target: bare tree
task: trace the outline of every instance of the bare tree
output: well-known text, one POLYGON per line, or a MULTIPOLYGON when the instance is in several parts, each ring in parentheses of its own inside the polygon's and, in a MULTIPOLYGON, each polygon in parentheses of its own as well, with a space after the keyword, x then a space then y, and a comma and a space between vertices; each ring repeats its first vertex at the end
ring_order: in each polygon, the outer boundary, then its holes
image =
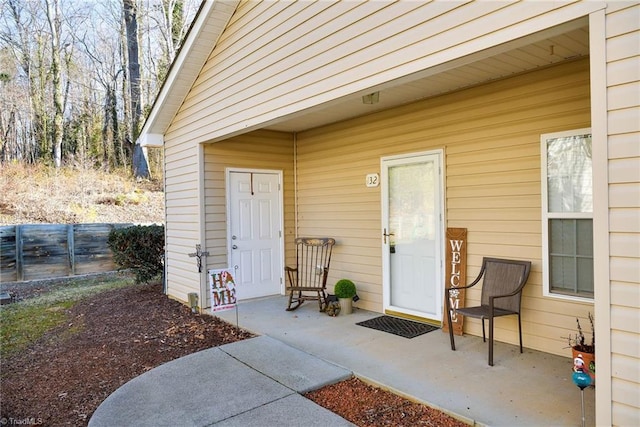
POLYGON ((113 8, 107 7, 113 5, 103 5, 100 10, 100 19, 93 15, 83 32, 76 32, 76 41, 82 52, 86 62, 85 68, 92 71, 85 78, 84 84, 92 89, 83 94, 82 99, 96 97, 85 103, 87 108, 92 107, 90 114, 99 117, 99 151, 95 151, 104 169, 123 165, 124 157, 122 148, 123 142, 122 128, 126 123, 126 116, 123 116, 124 98, 119 96, 119 87, 124 84, 124 56, 121 51, 120 39, 114 36, 123 33, 122 12, 119 7, 113 8))
POLYGON ((147 80, 150 85, 149 93, 153 95, 155 91, 151 88, 154 82, 163 83, 169 67, 174 59, 185 37, 192 20, 200 5, 201 0, 148 0, 149 5, 144 15, 145 28, 147 37, 146 46, 144 52, 148 55, 144 57, 146 70, 149 74, 147 80), (153 47, 158 47, 159 51, 153 47))
MULTIPOLYGON (((47 67, 44 43, 46 36, 40 22, 38 5, 30 2, 24 3, 18 0, 6 0, 0 8, 3 24, 0 31, 0 39, 15 58, 15 68, 7 66, 9 81, 14 89, 23 88, 23 100, 28 101, 28 105, 21 112, 29 112, 20 123, 24 130, 13 135, 22 139, 15 143, 21 145, 19 158, 29 162, 34 162, 43 155, 49 155, 48 117, 45 101, 45 93, 43 89, 46 85, 47 67)), ((4 95, 2 99, 3 104, 8 100, 4 95)), ((2 111, 10 111, 5 105, 2 111)))
POLYGON ((45 159, 58 165, 79 159, 109 167, 129 166, 135 159, 134 173, 139 176, 149 176, 146 152, 139 146, 134 146, 143 118, 161 85, 167 70, 199 5, 201 0, 123 0, 119 2, 87 0, 0 0, 0 162, 12 160, 35 162, 45 159))
POLYGON ((51 56, 51 64, 50 71, 52 78, 52 86, 54 114, 52 134, 53 152, 54 163, 56 167, 61 167, 62 151, 62 144, 64 128, 63 118, 64 112, 63 105, 61 59, 60 55, 61 47, 60 43, 61 21, 61 14, 59 0, 45 0, 46 5, 47 19, 50 30, 51 56))
POLYGON ((160 42, 162 53, 158 76, 162 80, 164 80, 169 67, 175 56, 183 39, 186 29, 184 25, 185 16, 184 15, 184 0, 162 0, 160 5, 162 13, 161 14, 158 28, 161 35, 160 42))
POLYGON ((12 101, 7 99, 7 91, 6 86, 10 84, 11 78, 9 74, 5 72, 0 72, 0 86, 3 96, 2 109, 0 109, 0 161, 7 161, 12 155, 17 157, 19 148, 17 143, 18 139, 18 127, 16 118, 17 112, 16 107, 12 101))
POLYGON ((131 111, 131 118, 133 135, 134 139, 137 135, 141 113, 140 81, 139 45, 138 34, 137 7, 134 0, 123 0, 123 6, 127 47, 127 63, 131 111))
MULTIPOLYGON (((139 56, 138 22, 137 21, 137 7, 134 0, 123 0, 123 8, 126 31, 128 71, 131 123, 131 134, 128 140, 135 141, 139 133, 141 114, 140 71, 139 56)), ((134 175, 138 178, 149 178, 149 171, 146 150, 138 144, 135 144, 133 150, 133 157, 132 162, 134 175)))

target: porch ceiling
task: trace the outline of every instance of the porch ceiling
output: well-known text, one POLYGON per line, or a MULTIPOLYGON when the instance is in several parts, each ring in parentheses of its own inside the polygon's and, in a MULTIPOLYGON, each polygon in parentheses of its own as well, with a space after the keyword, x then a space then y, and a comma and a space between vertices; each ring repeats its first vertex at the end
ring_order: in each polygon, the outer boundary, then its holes
POLYGON ((517 40, 417 73, 395 81, 390 81, 361 93, 355 93, 351 95, 317 107, 288 116, 270 124, 267 129, 288 132, 298 132, 410 103, 419 100, 470 87, 566 61, 589 55, 589 39, 588 20, 584 18, 517 40), (379 91, 379 102, 375 104, 363 104, 362 96, 379 91))

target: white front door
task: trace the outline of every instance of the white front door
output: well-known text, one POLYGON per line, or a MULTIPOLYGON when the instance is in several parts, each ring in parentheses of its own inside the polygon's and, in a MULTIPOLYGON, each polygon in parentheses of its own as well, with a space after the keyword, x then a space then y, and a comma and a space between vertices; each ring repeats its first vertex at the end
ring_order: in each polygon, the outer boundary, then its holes
POLYGON ((281 238, 282 220, 281 174, 277 172, 258 172, 228 171, 229 225, 229 241, 230 267, 235 273, 236 292, 239 300, 277 294, 281 293, 283 275, 282 248, 281 238))
POLYGON ((443 297, 442 264, 443 239, 442 223, 443 213, 441 165, 442 159, 442 151, 383 158, 381 170, 382 175, 383 261, 383 303, 385 311, 390 311, 441 321, 443 297))

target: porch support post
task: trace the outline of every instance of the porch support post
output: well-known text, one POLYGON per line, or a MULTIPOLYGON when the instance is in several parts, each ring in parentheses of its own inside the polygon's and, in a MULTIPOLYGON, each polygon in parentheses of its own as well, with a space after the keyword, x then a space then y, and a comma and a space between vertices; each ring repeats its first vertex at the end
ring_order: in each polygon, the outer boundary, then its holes
POLYGON ((591 121, 593 148, 593 199, 600 201, 594 204, 593 221, 594 245, 594 265, 598 266, 594 271, 594 309, 596 321, 595 326, 595 334, 600 337, 596 349, 596 359, 598 363, 598 385, 595 392, 596 425, 612 425, 612 415, 611 320, 609 225, 609 203, 608 190, 609 186, 608 169, 608 136, 607 117, 608 109, 607 100, 606 17, 604 9, 589 14, 590 61, 591 121))
MULTIPOLYGON (((205 176, 205 144, 199 142, 197 151, 198 185, 198 227, 199 241, 203 251, 207 253, 206 230, 206 223, 205 176)), ((199 298, 200 312, 203 312, 203 308, 206 306, 207 284, 208 259, 205 256, 205 262, 199 274, 200 285, 199 288, 199 298)))

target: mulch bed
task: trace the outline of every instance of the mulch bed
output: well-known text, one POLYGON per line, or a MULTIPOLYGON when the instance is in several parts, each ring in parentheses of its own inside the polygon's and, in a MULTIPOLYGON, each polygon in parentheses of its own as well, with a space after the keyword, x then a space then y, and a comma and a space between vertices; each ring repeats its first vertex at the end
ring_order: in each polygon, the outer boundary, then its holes
POLYGON ((382 389, 366 383, 356 378, 348 380, 306 394, 305 397, 328 409, 360 427, 368 427, 391 426, 395 427, 408 426, 468 427, 468 425, 438 410, 425 405, 408 400, 382 389))
POLYGON ((99 404, 119 387, 131 379, 161 364, 197 351, 251 337, 250 333, 240 330, 213 316, 195 314, 187 307, 161 294, 161 285, 153 284, 108 291, 86 299, 68 311, 68 323, 50 332, 26 351, 12 356, 2 363, 2 418, 18 420, 29 419, 44 425, 69 425, 84 426, 99 404))

